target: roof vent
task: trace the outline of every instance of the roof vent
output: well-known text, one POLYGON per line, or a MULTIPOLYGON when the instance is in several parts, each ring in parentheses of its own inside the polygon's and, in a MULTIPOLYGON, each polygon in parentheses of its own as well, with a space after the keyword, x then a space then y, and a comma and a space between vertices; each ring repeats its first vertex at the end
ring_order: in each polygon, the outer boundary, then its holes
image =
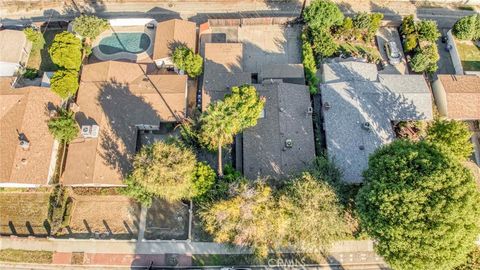
POLYGON ((90 125, 92 126, 87 125, 83 125, 81 128, 81 133, 84 138, 97 138, 99 134, 99 126, 97 125, 90 125))
POLYGON ((325 110, 329 110, 331 107, 330 103, 326 102, 324 104, 324 108, 325 110))
POLYGON ((371 124, 369 122, 365 122, 362 124, 362 128, 368 131, 372 130, 371 129, 371 124))
POLYGON ((307 116, 310 115, 314 114, 313 113, 313 107, 308 107, 307 110, 306 114, 307 112, 307 116))
POLYGON ((21 139, 19 144, 22 149, 27 150, 29 149, 29 141, 25 140, 26 139, 21 139))
POLYGON ((365 150, 365 149, 364 145, 360 145, 359 148, 361 150, 365 150))
POLYGON ((286 139, 285 142, 285 147, 288 148, 292 148, 293 146, 293 141, 290 139, 286 139))
POLYGON ((52 118, 56 116, 57 114, 57 110, 53 109, 49 111, 49 117, 52 118))

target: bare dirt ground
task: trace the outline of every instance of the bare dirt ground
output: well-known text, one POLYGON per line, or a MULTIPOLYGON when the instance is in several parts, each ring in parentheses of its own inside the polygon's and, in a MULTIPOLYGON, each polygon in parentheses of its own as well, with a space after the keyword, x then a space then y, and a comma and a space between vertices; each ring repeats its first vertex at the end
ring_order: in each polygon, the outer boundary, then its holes
POLYGON ((70 225, 67 227, 65 236, 69 236, 89 238, 89 237, 112 238, 127 239, 136 238, 138 233, 138 229, 140 209, 140 205, 127 197, 119 195, 80 196, 74 195, 74 204, 71 216, 70 225))
POLYGON ((172 203, 159 199, 155 199, 147 212, 146 220, 145 239, 156 239, 169 240, 173 239, 178 240, 185 240, 188 236, 188 206, 182 203, 183 202, 172 203))
POLYGON ((15 235, 24 236, 29 235, 40 236, 44 236, 48 235, 49 227, 47 220, 48 214, 49 196, 49 192, 0 192, 0 235, 15 235))

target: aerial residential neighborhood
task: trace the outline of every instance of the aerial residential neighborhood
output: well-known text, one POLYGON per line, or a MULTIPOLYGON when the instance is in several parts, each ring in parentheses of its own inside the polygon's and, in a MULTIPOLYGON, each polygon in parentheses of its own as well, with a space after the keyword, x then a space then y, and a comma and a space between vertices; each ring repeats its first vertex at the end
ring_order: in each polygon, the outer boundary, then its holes
POLYGON ((277 1, 262 0, 182 1, 12 1, 0 2, 0 269, 318 269, 464 270, 480 268, 480 1, 335 0, 277 1))

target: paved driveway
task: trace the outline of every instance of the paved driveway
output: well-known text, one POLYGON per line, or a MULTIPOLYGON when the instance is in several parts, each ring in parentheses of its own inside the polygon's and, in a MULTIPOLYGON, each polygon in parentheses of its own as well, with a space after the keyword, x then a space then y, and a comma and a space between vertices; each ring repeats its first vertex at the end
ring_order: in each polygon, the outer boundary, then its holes
POLYGON ((385 74, 408 74, 407 66, 406 61, 404 56, 400 38, 398 31, 394 28, 387 27, 383 27, 378 30, 376 37, 379 50, 382 58, 386 64, 385 68, 378 73, 385 74), (394 66, 389 64, 388 63, 388 59, 387 55, 385 51, 384 44, 388 41, 393 41, 397 44, 398 48, 401 52, 402 56, 402 62, 394 66))
MULTIPOLYGON (((437 42, 438 52, 439 50, 440 59, 438 63, 437 62, 438 67, 437 74, 455 74, 455 72, 452 60, 450 54, 445 48, 447 44, 441 42, 441 37, 437 42)), ((440 29, 439 29, 442 35, 442 36, 446 36, 447 33, 449 29, 444 28, 440 29)))

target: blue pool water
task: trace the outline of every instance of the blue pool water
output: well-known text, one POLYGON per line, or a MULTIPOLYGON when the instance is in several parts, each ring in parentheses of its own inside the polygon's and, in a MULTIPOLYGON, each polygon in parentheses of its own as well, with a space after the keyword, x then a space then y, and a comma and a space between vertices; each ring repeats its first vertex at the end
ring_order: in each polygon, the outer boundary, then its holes
POLYGON ((113 54, 121 52, 140 53, 147 50, 151 42, 149 36, 144 33, 139 32, 137 33, 113 33, 112 35, 105 37, 101 39, 98 45, 100 51, 105 54, 113 54))

